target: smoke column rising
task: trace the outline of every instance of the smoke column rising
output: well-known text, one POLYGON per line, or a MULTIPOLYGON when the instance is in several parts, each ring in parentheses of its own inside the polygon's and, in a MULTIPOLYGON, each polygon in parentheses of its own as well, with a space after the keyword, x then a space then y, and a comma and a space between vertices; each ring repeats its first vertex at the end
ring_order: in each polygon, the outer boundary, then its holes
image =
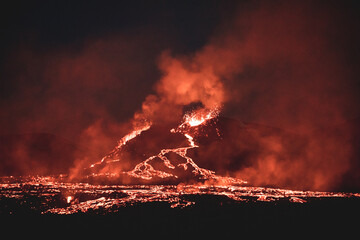
POLYGON ((271 4, 262 2, 240 9, 230 21, 225 21, 226 27, 219 27, 207 45, 193 55, 183 56, 173 56, 168 52, 163 53, 158 64, 164 75, 156 85, 156 94, 149 96, 143 104, 143 113, 148 117, 161 116, 162 120, 171 116, 181 116, 183 106, 200 101, 206 109, 225 105, 225 112, 243 119, 278 127, 297 134, 304 139, 304 144, 297 146, 296 154, 288 150, 296 147, 278 137, 268 136, 258 136, 258 141, 264 153, 244 169, 228 169, 229 173, 234 174, 255 184, 325 190, 334 188, 348 168, 352 150, 349 142, 350 130, 346 125, 347 114, 356 107, 356 98, 350 86, 346 83, 350 77, 337 49, 333 45, 331 36, 336 35, 339 30, 331 15, 336 13, 335 9, 321 4, 291 3, 277 1, 271 4))
MULTIPOLYGON (((121 34, 112 32, 97 37, 91 36, 84 37, 80 47, 75 44, 60 48, 39 50, 30 44, 20 45, 6 60, 7 77, 14 86, 13 91, 1 104, 1 117, 2 133, 15 132, 49 132, 65 136, 89 148, 99 158, 111 150, 115 142, 130 131, 142 126, 145 120, 155 123, 178 123, 189 105, 195 104, 206 109, 222 109, 222 114, 242 121, 258 123, 279 128, 297 135, 302 139, 300 144, 296 141, 290 141, 278 136, 257 135, 257 143, 263 151, 241 168, 231 168, 226 171, 229 175, 235 175, 254 184, 327 190, 335 187, 351 167, 354 148, 351 142, 352 127, 347 124, 348 119, 359 117, 358 98, 358 72, 355 58, 351 55, 358 38, 353 38, 354 15, 346 4, 331 2, 327 4, 310 1, 247 1, 222 11, 221 20, 205 43, 194 51, 182 51, 178 39, 163 29, 151 24, 121 34)), ((222 162, 241 161, 245 159, 218 159, 220 167, 222 162)), ((239 151, 243 145, 235 145, 233 151, 239 151)))

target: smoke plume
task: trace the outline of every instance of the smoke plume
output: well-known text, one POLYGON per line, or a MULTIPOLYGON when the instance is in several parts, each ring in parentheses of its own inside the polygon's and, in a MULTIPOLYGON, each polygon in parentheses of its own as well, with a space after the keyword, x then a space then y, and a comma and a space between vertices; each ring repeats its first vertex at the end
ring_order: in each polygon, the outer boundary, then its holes
MULTIPOLYGON (((208 41, 195 52, 176 51, 177 43, 171 44, 175 39, 155 29, 137 29, 139 33, 110 34, 101 38, 87 38, 81 46, 70 46, 59 49, 38 51, 23 45, 8 60, 8 72, 6 76, 14 81, 15 92, 5 103, 1 102, 1 124, 16 132, 50 132, 61 135, 78 142, 92 151, 92 155, 100 158, 110 151, 121 137, 149 122, 158 124, 180 122, 185 110, 194 105, 207 109, 222 109, 222 115, 241 120, 275 127, 298 137, 283 137, 279 135, 257 134, 254 142, 261 152, 244 158, 210 159, 222 171, 227 166, 225 173, 248 181, 252 184, 327 190, 336 188, 353 164, 354 154, 352 127, 347 120, 358 117, 357 70, 348 63, 352 58, 347 55, 351 50, 350 45, 357 41, 351 38, 351 28, 344 27, 353 20, 343 11, 337 11, 339 3, 322 4, 311 1, 290 2, 286 1, 251 1, 237 5, 232 12, 224 12, 222 21, 217 25, 208 41), (237 163, 246 161, 246 166, 237 163)), ((232 142, 231 148, 212 149, 208 151, 240 151, 244 146, 244 140, 232 142)), ((4 127, 1 133, 8 133, 4 127)))
MULTIPOLYGON (((257 136, 257 141, 262 150, 261 154, 251 160, 248 166, 237 169, 230 169, 226 171, 257 185, 273 185, 298 188, 327 190, 336 188, 342 177, 349 168, 352 149, 350 142, 350 134, 351 130, 346 121, 351 115, 352 109, 356 108, 356 96, 348 83, 352 79, 347 72, 345 63, 331 37, 339 34, 340 23, 334 23, 333 14, 337 14, 333 6, 324 6, 320 4, 296 3, 288 3, 284 1, 277 1, 273 4, 260 2, 241 8, 233 18, 225 22, 218 29, 207 45, 193 55, 187 56, 172 56, 166 51, 160 59, 159 66, 163 74, 155 89, 157 94, 149 96, 143 104, 143 113, 152 119, 160 115, 162 119, 174 116, 179 117, 183 106, 196 102, 201 102, 205 108, 224 106, 226 114, 245 120, 282 128, 289 132, 297 134, 302 140, 302 145, 277 136, 257 136)), ((218 159, 215 161, 241 161, 241 159, 218 159)), ((229 151, 236 151, 243 146, 239 145, 229 151)))

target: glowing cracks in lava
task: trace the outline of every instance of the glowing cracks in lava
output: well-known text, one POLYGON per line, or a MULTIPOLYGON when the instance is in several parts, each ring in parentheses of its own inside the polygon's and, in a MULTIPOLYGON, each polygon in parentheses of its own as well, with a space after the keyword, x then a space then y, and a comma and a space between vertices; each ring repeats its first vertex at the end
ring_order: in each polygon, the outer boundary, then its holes
MULTIPOLYGON (((143 162, 139 164, 136 165, 134 169, 126 173, 130 175, 131 176, 148 180, 152 179, 154 175, 155 176, 162 178, 174 177, 177 178, 177 176, 163 171, 157 170, 156 171, 150 163, 149 165, 149 161, 150 161, 157 157, 161 158, 162 159, 167 157, 158 155, 162 154, 160 152, 157 156, 153 156, 147 159, 143 162)), ((170 164, 171 166, 164 164, 168 167, 171 168, 174 166, 170 164)), ((166 160, 169 162, 168 158, 166 160)))

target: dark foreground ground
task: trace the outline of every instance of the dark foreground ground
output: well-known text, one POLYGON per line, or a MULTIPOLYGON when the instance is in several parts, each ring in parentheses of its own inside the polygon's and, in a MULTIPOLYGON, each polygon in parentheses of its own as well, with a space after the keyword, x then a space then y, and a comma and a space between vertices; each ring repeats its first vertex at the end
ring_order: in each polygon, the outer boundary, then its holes
POLYGON ((88 183, 77 183, 64 181, 61 177, 52 177, 2 177, 0 183, 0 208, 1 230, 3 234, 33 236, 44 235, 48 237, 64 236, 69 238, 106 237, 115 238, 152 237, 161 236, 172 239, 193 238, 192 233, 201 238, 217 236, 224 238, 249 236, 253 237, 264 236, 268 238, 302 236, 307 238, 315 234, 322 237, 335 235, 357 237, 360 232, 360 194, 328 192, 298 191, 284 189, 242 186, 186 185, 96 185, 88 183))
MULTIPOLYGON (((141 202, 125 205, 114 205, 109 209, 102 208, 90 209, 85 212, 79 212, 67 215, 55 214, 50 212, 40 213, 43 198, 27 196, 21 200, 2 196, 0 201, 1 215, 1 228, 3 234, 34 236, 44 235, 53 237, 58 236, 74 238, 101 237, 118 238, 157 237, 161 236, 171 239, 175 239, 215 237, 235 237, 240 240, 243 236, 252 237, 282 238, 299 237, 312 238, 316 236, 350 236, 356 239, 360 231, 360 197, 308 197, 304 203, 289 201, 289 198, 282 198, 275 201, 258 201, 254 196, 244 197, 242 201, 236 201, 225 196, 209 194, 187 194, 182 196, 183 200, 190 201, 196 203, 185 207, 171 207, 171 203, 165 201, 141 202)), ((66 207, 70 205, 63 202, 61 195, 56 195, 59 199, 55 205, 66 207)))
POLYGON ((2 216, 2 231, 13 233, 17 231, 36 235, 43 234, 47 231, 62 235, 99 236, 112 236, 112 234, 123 236, 146 236, 151 237, 162 236, 174 239, 182 239, 189 237, 194 233, 201 234, 201 239, 206 236, 239 237, 244 236, 289 237, 301 236, 305 237, 316 236, 331 236, 336 235, 357 237, 359 232, 359 207, 360 201, 356 199, 319 199, 303 204, 283 202, 251 202, 220 204, 221 200, 216 199, 211 196, 192 196, 198 198, 199 204, 183 209, 172 209, 167 204, 159 203, 150 203, 121 208, 116 212, 103 214, 95 213, 82 213, 71 215, 42 215, 33 213, 2 216))

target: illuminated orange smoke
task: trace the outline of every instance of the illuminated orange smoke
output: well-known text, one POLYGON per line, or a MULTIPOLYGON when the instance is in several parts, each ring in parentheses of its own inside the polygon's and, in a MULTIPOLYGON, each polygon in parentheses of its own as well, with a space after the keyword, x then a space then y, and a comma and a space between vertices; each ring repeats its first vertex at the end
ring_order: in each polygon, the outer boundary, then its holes
MULTIPOLYGON (((242 136, 235 137, 233 142, 218 150, 215 146, 203 150, 209 159, 218 152, 228 152, 229 158, 200 160, 213 162, 212 164, 231 176, 243 178, 256 185, 266 185, 317 190, 330 190, 336 187, 350 168, 350 160, 353 149, 349 142, 351 130, 346 124, 346 110, 354 108, 354 100, 347 93, 352 92, 344 82, 346 66, 339 59, 335 51, 331 51, 327 32, 332 30, 332 18, 328 8, 322 11, 322 5, 292 4, 281 2, 277 5, 263 3, 247 8, 241 9, 225 28, 220 28, 204 47, 190 56, 177 55, 164 51, 158 61, 162 76, 154 87, 154 93, 147 96, 141 106, 140 110, 134 114, 132 132, 129 136, 135 136, 145 121, 163 125, 178 123, 183 116, 184 107, 198 102, 201 106, 200 111, 186 113, 183 122, 177 127, 178 131, 182 130, 190 145, 176 153, 184 158, 189 157, 188 149, 197 147, 192 135, 185 130, 200 126, 222 108, 224 113, 240 120, 272 126, 294 135, 282 138, 282 133, 272 134, 247 131, 254 138, 247 141, 242 136), (225 165, 229 169, 223 170, 225 165)), ((144 162, 131 173, 148 177, 155 170, 150 167, 151 160, 161 158, 168 169, 172 168, 166 159, 165 153, 160 151, 144 162)), ((110 156, 108 161, 121 161, 110 156)), ((193 165, 189 160, 185 166, 193 165)), ((168 151, 176 148, 163 148, 168 151)))
MULTIPOLYGON (((104 157, 102 158, 100 162, 93 164, 90 165, 91 169, 92 168, 96 166, 96 164, 100 164, 104 162, 109 158, 113 158, 115 153, 120 150, 122 146, 124 146, 127 142, 131 140, 137 136, 142 132, 147 130, 151 127, 151 123, 147 123, 147 124, 139 128, 134 130, 128 134, 123 137, 118 143, 118 144, 114 150, 104 157)), ((109 161, 117 161, 120 159, 113 159, 109 161)))
MULTIPOLYGON (((191 180, 199 179, 205 181, 210 181, 217 184, 242 184, 246 182, 239 179, 228 177, 217 176, 214 171, 199 167, 192 158, 187 155, 188 149, 198 148, 190 132, 192 128, 204 124, 209 120, 217 116, 218 112, 218 109, 209 110, 205 109, 198 109, 186 114, 185 115, 181 124, 177 128, 169 130, 172 133, 181 133, 187 140, 187 147, 167 148, 161 149, 159 153, 149 157, 135 166, 131 171, 122 171, 121 174, 125 174, 137 179, 149 180, 149 184, 152 180, 174 178, 176 179, 184 177, 177 175, 180 168, 180 174, 190 174, 185 172, 190 169, 192 175, 191 180), (174 164, 171 161, 166 155, 173 152, 186 161, 174 164), (157 159, 162 161, 162 167, 158 169, 155 162, 157 159), (196 124, 193 124, 194 119, 196 119, 196 124)), ((120 162, 121 164, 122 159, 117 157, 121 155, 122 147, 127 143, 121 140, 118 146, 109 154, 103 158, 100 162, 90 165, 90 168, 94 168, 98 165, 105 164, 110 164, 116 162, 120 162)), ((123 138, 129 141, 134 138, 142 132, 149 129, 151 125, 147 125, 147 127, 135 130, 123 138)), ((92 176, 96 176, 97 174, 93 172, 92 176)))

